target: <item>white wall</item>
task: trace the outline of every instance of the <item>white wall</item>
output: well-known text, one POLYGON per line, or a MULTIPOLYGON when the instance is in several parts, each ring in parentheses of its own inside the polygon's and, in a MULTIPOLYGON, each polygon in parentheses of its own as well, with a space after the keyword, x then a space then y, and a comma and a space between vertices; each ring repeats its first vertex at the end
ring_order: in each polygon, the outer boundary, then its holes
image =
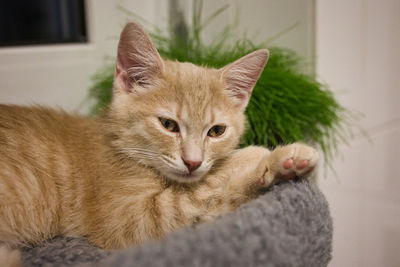
POLYGON ((371 141, 369 141, 361 134, 357 134, 348 147, 343 145, 339 148, 344 157, 334 162, 334 167, 337 172, 337 178, 332 174, 321 181, 321 187, 326 194, 331 207, 334 223, 334 243, 333 260, 330 266, 400 266, 400 173, 398 165, 400 158, 400 2, 396 0, 338 0, 332 1, 318 0, 316 10, 317 71, 322 80, 330 84, 342 104, 365 115, 358 123, 367 131, 371 141))

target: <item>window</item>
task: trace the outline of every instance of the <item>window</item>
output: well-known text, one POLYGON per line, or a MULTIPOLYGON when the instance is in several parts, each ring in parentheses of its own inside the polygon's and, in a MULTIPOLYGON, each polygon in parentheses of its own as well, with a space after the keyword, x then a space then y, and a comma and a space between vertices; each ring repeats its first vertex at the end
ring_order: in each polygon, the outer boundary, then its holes
POLYGON ((84 0, 14 0, 10 1, 1 1, 0 6, 0 46, 11 46, 60 43, 80 43, 88 41, 87 35, 84 0))

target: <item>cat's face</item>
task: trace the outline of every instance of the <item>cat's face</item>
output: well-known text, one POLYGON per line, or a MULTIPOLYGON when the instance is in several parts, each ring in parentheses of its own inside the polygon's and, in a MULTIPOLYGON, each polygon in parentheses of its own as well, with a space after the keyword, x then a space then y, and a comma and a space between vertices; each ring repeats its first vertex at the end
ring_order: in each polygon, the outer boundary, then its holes
POLYGON ((208 173, 216 160, 226 157, 237 146, 244 129, 244 109, 249 99, 251 91, 263 68, 269 55, 265 50, 254 52, 220 70, 199 67, 192 64, 167 61, 161 59, 147 35, 138 24, 128 24, 121 35, 114 87, 114 96, 110 111, 113 122, 113 130, 116 137, 113 143, 121 152, 145 165, 156 169, 166 177, 181 182, 191 182, 198 181, 208 173))

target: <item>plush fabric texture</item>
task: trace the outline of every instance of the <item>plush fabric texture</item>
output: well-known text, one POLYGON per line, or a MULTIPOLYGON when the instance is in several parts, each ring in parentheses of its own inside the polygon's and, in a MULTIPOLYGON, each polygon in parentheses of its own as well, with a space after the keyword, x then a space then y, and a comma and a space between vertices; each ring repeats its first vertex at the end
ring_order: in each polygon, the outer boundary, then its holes
POLYGON ((326 266, 331 259, 332 241, 332 223, 327 202, 317 186, 307 181, 298 181, 279 184, 274 186, 265 194, 238 209, 235 213, 222 216, 213 222, 185 228, 169 235, 163 240, 156 242, 149 242, 141 246, 117 251, 106 251, 92 246, 83 239, 65 238, 56 238, 41 246, 24 249, 22 253, 23 266, 117 266, 121 267, 134 266, 271 266, 326 266))

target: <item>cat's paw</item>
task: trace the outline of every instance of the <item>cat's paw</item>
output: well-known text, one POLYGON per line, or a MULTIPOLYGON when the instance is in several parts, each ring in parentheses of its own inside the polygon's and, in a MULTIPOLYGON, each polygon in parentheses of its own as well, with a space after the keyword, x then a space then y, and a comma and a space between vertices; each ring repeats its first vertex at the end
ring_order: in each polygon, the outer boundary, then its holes
POLYGON ((298 177, 303 177, 308 175, 312 173, 316 166, 318 162, 319 156, 317 151, 312 147, 304 144, 298 143, 293 144, 277 148, 271 154, 270 161, 270 170, 274 177, 280 179, 286 180, 291 179, 298 177))

